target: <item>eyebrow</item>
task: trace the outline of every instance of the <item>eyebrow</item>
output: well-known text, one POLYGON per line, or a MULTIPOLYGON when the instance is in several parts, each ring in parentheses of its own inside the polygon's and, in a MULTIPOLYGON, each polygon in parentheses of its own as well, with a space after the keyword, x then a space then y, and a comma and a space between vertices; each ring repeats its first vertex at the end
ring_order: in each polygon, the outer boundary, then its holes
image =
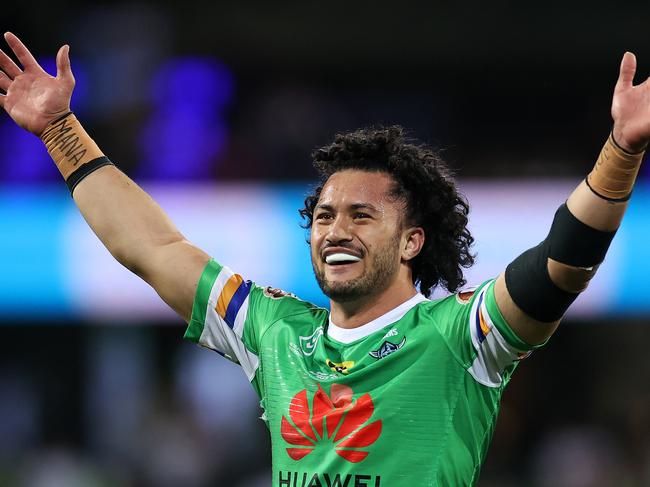
MULTIPOLYGON (((361 202, 356 202, 358 203, 353 203, 349 205, 349 209, 355 210, 362 209, 368 209, 377 212, 377 208, 373 205, 369 203, 361 202)), ((329 204, 319 204, 315 207, 315 211, 320 209, 328 211, 334 211, 334 207, 329 204)))

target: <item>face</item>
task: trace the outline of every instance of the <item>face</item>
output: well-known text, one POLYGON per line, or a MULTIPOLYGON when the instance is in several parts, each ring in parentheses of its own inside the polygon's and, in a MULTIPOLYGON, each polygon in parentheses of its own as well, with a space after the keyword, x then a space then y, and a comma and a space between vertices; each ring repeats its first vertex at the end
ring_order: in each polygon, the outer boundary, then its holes
POLYGON ((311 233, 311 251, 312 263, 319 286, 328 297, 339 302, 351 301, 380 292, 388 288, 397 276, 404 253, 405 232, 402 228, 402 215, 405 209, 402 201, 390 196, 389 192, 393 184, 392 178, 387 173, 369 172, 358 170, 345 170, 333 174, 324 186, 314 212, 311 233))

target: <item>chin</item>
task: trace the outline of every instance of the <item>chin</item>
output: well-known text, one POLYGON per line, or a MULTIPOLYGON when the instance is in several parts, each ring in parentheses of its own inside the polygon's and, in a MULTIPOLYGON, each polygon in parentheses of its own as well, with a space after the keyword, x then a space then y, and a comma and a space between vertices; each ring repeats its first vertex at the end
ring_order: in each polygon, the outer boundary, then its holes
POLYGON ((356 279, 338 280, 334 281, 328 280, 318 282, 319 285, 324 294, 329 298, 335 301, 342 302, 354 301, 368 294, 368 290, 360 282, 356 279))

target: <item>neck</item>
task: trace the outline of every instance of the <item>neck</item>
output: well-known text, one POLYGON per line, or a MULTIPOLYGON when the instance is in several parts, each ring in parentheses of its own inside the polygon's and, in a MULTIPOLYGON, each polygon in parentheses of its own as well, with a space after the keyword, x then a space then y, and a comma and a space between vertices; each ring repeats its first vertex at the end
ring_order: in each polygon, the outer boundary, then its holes
POLYGON ((331 314, 332 321, 338 326, 342 328, 356 328, 368 323, 395 308, 417 294, 416 288, 409 280, 408 282, 396 283, 378 294, 368 295, 353 301, 341 302, 330 300, 331 314))

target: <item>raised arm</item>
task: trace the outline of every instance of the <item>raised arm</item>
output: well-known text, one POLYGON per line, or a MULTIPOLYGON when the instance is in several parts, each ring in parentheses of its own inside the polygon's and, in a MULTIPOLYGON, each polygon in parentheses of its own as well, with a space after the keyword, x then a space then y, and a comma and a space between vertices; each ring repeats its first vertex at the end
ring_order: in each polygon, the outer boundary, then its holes
POLYGON ((195 290, 200 276, 209 256, 186 240, 154 200, 108 160, 70 112, 70 102, 75 82, 70 64, 68 45, 61 47, 56 58, 57 76, 53 77, 45 72, 20 40, 14 34, 6 33, 5 39, 21 64, 22 68, 15 64, 4 52, 0 51, 0 89, 7 94, 0 96, 0 105, 19 126, 42 138, 59 169, 73 192, 73 198, 91 228, 114 257, 123 265, 149 283, 169 306, 188 322, 190 317, 195 290))
POLYGON ((602 261, 609 244, 622 220, 642 158, 650 136, 650 84, 648 80, 637 86, 632 85, 637 63, 635 56, 627 51, 622 59, 619 76, 614 92, 612 105, 613 129, 591 173, 580 183, 557 213, 551 230, 546 240, 513 261, 495 283, 495 297, 501 312, 518 335, 530 344, 541 344, 555 331, 565 310, 586 287, 602 261))

